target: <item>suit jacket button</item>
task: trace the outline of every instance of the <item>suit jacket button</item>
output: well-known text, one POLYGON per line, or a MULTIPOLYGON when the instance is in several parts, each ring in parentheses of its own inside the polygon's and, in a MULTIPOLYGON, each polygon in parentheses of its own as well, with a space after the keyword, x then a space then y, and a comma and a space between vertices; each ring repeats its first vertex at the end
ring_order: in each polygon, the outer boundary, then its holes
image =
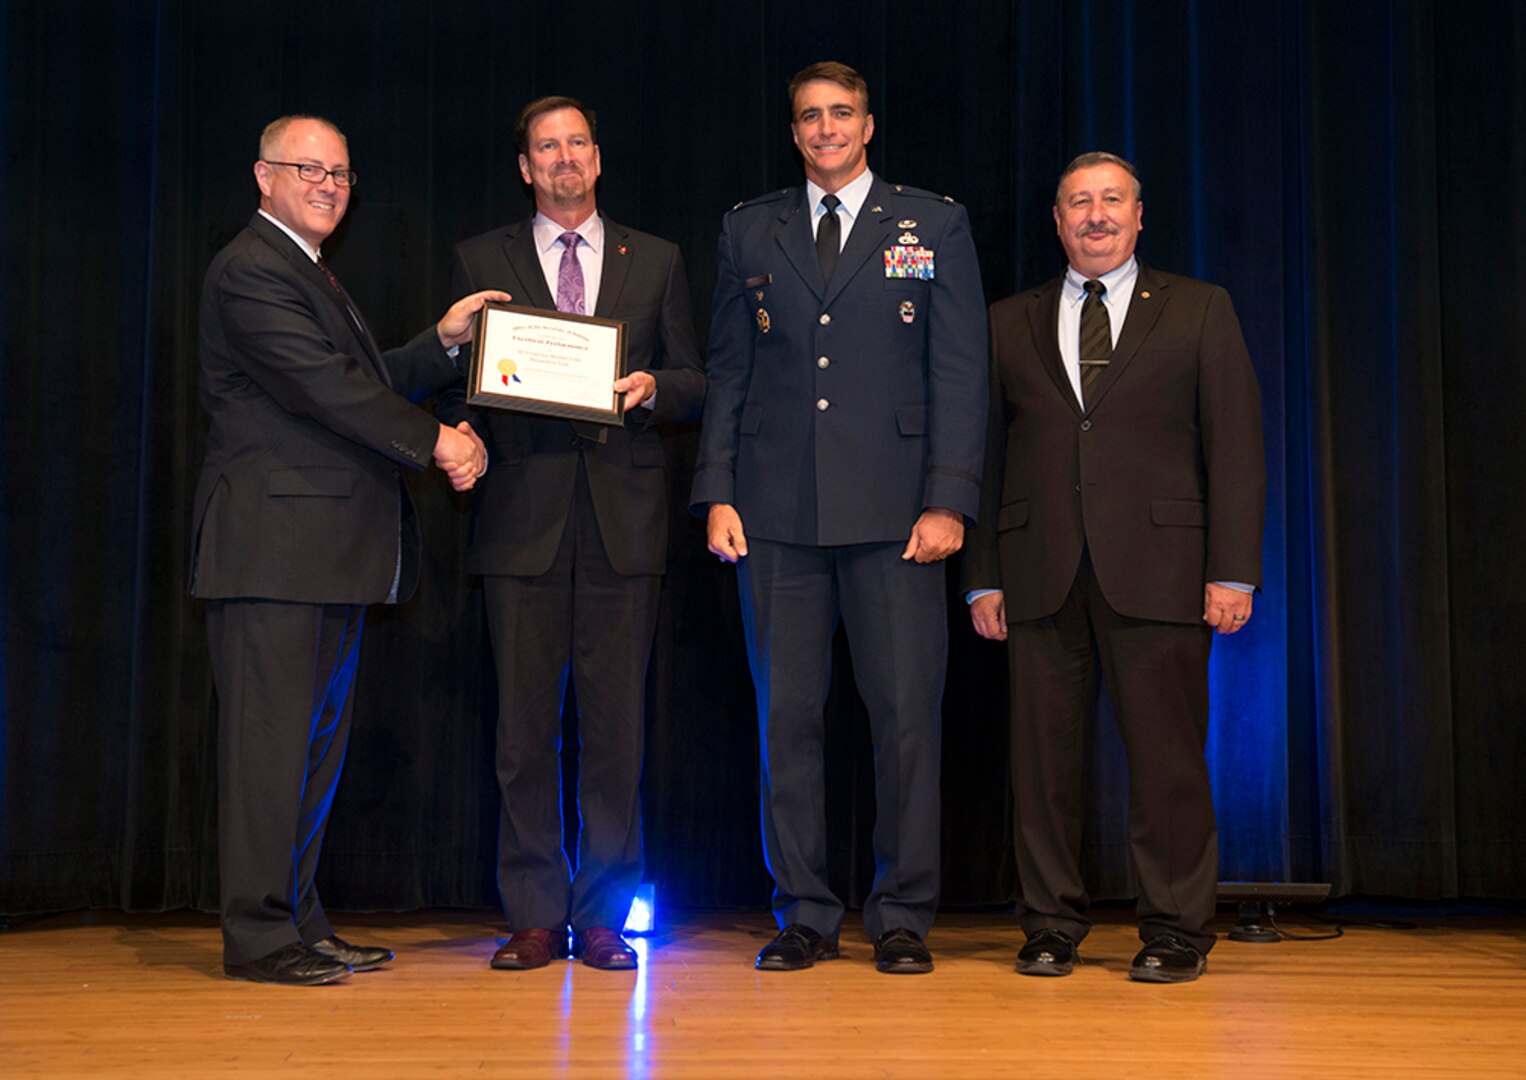
POLYGON ((830 362, 827 356, 822 356, 818 358, 817 365, 819 369, 825 369, 829 367, 830 362))
POLYGON ((1080 425, 1083 432, 1090 430, 1092 425, 1090 420, 1083 420, 1082 424, 1080 425))
POLYGON ((1075 486, 1075 490, 1078 494, 1082 492, 1082 486, 1079 482, 1075 486))
POLYGON ((831 316, 827 313, 822 313, 819 318, 819 325, 826 326, 831 323, 831 316))
POLYGON ((817 401, 816 408, 820 411, 825 411, 831 406, 827 399, 823 398, 817 401))

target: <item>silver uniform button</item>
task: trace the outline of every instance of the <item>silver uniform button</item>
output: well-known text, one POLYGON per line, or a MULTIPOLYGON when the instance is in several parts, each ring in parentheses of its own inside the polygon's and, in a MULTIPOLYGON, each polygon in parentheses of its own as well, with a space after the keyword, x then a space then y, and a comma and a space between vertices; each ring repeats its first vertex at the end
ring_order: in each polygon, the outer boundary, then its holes
POLYGON ((825 369, 829 367, 830 363, 829 359, 825 356, 818 357, 817 366, 821 369, 825 369))
POLYGON ((825 326, 830 324, 831 320, 831 315, 824 313, 819 316, 819 324, 825 326))
POLYGON ((819 411, 826 411, 829 407, 829 401, 824 398, 817 400, 816 406, 819 411))

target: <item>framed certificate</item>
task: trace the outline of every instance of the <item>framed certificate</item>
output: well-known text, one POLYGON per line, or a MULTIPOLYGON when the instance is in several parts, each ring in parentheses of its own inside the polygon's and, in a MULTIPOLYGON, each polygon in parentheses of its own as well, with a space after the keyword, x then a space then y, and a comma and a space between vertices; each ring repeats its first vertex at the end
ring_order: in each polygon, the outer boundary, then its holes
POLYGON ((467 399, 474 406, 529 412, 570 419, 617 425, 623 424, 623 396, 612 389, 612 383, 625 374, 627 340, 624 322, 486 301, 479 314, 473 340, 467 399))

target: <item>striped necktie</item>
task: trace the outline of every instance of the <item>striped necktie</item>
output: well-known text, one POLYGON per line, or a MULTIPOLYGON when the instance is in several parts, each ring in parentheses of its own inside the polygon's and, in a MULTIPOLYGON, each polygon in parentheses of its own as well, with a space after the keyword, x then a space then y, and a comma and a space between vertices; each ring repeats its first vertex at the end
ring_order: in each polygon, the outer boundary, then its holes
POLYGON ((1099 279, 1085 281, 1084 287, 1086 294, 1081 313, 1079 340, 1079 359, 1083 410, 1090 407, 1092 392, 1110 362, 1113 346, 1110 316, 1103 298, 1107 290, 1099 279))

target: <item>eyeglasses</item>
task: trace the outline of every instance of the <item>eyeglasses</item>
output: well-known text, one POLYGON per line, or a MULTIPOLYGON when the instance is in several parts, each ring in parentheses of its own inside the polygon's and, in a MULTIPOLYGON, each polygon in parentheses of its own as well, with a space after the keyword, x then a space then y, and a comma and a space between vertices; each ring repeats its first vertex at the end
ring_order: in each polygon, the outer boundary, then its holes
POLYGON ((314 164, 266 160, 266 164, 296 167, 299 176, 303 181, 315 184, 321 183, 331 174, 336 185, 340 187, 353 187, 358 181, 358 175, 352 170, 342 168, 338 169, 326 169, 319 165, 314 164))

